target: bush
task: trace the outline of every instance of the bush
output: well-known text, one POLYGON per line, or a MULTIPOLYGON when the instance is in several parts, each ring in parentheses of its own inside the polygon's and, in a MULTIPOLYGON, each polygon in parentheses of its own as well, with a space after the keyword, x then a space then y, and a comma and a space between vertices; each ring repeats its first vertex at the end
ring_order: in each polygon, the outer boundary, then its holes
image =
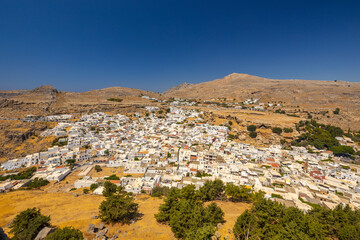
POLYGON ((225 187, 222 181, 217 179, 218 180, 210 181, 206 181, 203 186, 199 189, 199 195, 201 200, 204 201, 212 201, 220 198, 224 195, 223 194, 225 187))
POLYGON ((200 195, 195 189, 195 185, 189 185, 181 189, 172 188, 164 202, 159 208, 159 213, 155 215, 156 221, 169 224, 176 238, 183 239, 209 239, 215 232, 214 228, 216 224, 224 222, 223 218, 224 214, 222 210, 214 202, 205 208, 204 205, 199 199, 200 195))
POLYGON ((108 181, 107 181, 104 183, 103 196, 107 197, 111 196, 117 192, 117 188, 116 184, 112 183, 108 181))
POLYGON ((254 132, 250 132, 249 135, 251 138, 256 138, 257 136, 257 132, 253 131, 254 132))
POLYGON ((244 186, 237 186, 233 184, 227 184, 225 188, 225 191, 226 195, 230 196, 230 200, 235 202, 246 201, 250 201, 252 197, 251 189, 244 186))
POLYGON ((103 179, 110 180, 120 180, 120 178, 116 175, 114 174, 108 177, 106 177, 103 179))
POLYGON ((292 133, 293 131, 293 129, 291 128, 284 128, 284 132, 287 133, 292 133))
POLYGON ((118 195, 112 195, 106 198, 101 204, 99 208, 100 213, 99 216, 101 220, 107 223, 113 222, 128 223, 137 215, 138 211, 138 204, 134 202, 133 197, 128 194, 120 194, 118 195))
POLYGON ((86 194, 90 193, 89 192, 89 189, 85 188, 84 190, 83 188, 83 193, 86 194))
POLYGON ((96 172, 100 172, 102 170, 101 166, 97 165, 96 164, 94 168, 96 172))
POLYGON ((330 149, 336 157, 337 156, 349 156, 355 154, 355 150, 350 146, 347 146, 341 145, 339 146, 335 146, 330 148, 330 149))
POLYGON ((256 131, 257 127, 254 125, 249 125, 248 127, 247 125, 247 129, 249 132, 253 132, 256 131))
POLYGON ((72 227, 65 227, 61 229, 57 229, 53 232, 48 235, 45 239, 46 240, 80 240, 84 239, 83 235, 81 231, 72 227))
POLYGON ((35 179, 31 181, 27 187, 27 189, 40 188, 40 187, 45 186, 50 183, 49 182, 49 181, 45 179, 41 178, 35 178, 35 179))
POLYGON ((99 185, 95 183, 93 183, 92 185, 91 183, 90 190, 93 191, 98 188, 99 185))
POLYGON ((340 113, 340 109, 338 108, 337 108, 332 112, 335 114, 339 114, 340 113))
POLYGON ((152 197, 156 197, 167 196, 167 194, 170 190, 170 188, 166 187, 157 186, 153 188, 151 194, 152 197))
POLYGON ((49 216, 45 216, 41 214, 40 209, 32 208, 33 209, 28 209, 22 212, 16 216, 10 226, 10 233, 14 235, 12 239, 15 240, 30 240, 34 239, 37 235, 42 229, 42 228, 50 226, 50 218, 49 216))
POLYGON ((284 205, 268 200, 262 198, 255 202, 250 210, 246 210, 243 214, 240 215, 235 224, 233 230, 236 239, 303 239, 307 240, 314 239, 337 239, 341 240, 350 239, 359 239, 360 227, 360 219, 359 210, 353 210, 348 206, 337 205, 333 211, 317 205, 313 205, 313 209, 307 212, 303 212, 297 208, 293 207, 286 208, 284 205))
POLYGON ((278 127, 274 127, 273 129, 272 127, 272 132, 278 134, 279 136, 282 132, 282 129, 278 127))
POLYGON ((106 100, 110 101, 121 102, 123 101, 123 99, 115 98, 110 98, 106 100))

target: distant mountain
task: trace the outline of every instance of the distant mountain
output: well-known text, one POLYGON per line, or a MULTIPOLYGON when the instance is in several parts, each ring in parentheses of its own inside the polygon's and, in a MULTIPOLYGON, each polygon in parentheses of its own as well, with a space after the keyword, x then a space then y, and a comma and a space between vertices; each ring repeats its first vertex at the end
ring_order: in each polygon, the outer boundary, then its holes
POLYGON ((101 111, 110 111, 118 109, 121 106, 140 106, 144 104, 150 104, 152 101, 140 97, 146 95, 151 97, 160 98, 160 94, 152 92, 129 88, 121 87, 112 87, 84 92, 72 92, 58 91, 55 87, 48 85, 38 87, 32 90, 18 90, 0 91, 0 117, 7 118, 16 118, 25 116, 29 114, 41 115, 74 112, 101 111), (124 101, 109 101, 110 98, 122 99, 124 101))

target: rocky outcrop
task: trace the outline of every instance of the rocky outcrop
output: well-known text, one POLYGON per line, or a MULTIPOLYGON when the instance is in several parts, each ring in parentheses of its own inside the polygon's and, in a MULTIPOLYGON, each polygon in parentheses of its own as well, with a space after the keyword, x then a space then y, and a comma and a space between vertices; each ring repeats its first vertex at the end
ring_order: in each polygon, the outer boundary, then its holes
POLYGON ((55 230, 54 228, 46 227, 44 227, 38 234, 34 240, 41 240, 46 238, 46 236, 55 230))

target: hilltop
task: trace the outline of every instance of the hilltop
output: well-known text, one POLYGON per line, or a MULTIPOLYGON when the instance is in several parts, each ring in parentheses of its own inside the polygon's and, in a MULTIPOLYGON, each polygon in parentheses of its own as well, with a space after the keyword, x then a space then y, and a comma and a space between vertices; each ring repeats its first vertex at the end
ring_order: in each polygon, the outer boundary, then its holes
POLYGON ((163 95, 168 97, 189 98, 194 98, 204 100, 223 98, 233 101, 243 101, 247 99, 259 99, 259 102, 266 103, 281 103, 284 109, 292 111, 296 109, 301 109, 321 118, 325 123, 329 123, 340 126, 344 128, 357 128, 360 124, 360 83, 340 81, 298 80, 291 79, 285 80, 270 79, 246 74, 233 73, 220 79, 196 84, 183 84, 165 91, 163 95), (341 116, 334 116, 326 117, 320 116, 332 111, 339 107, 342 113, 341 116))

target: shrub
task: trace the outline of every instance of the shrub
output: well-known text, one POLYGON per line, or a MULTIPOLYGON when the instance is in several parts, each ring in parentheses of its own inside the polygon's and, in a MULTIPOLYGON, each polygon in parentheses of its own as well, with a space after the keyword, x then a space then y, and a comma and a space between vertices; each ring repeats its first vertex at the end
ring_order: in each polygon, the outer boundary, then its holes
POLYGON ((89 189, 85 188, 84 190, 83 188, 83 193, 86 194, 90 193, 89 192, 89 189))
POLYGON ((128 223, 135 217, 138 211, 138 204, 134 202, 133 197, 128 194, 120 194, 118 195, 112 195, 106 198, 101 204, 99 208, 100 213, 99 216, 101 220, 107 223, 113 222, 128 223))
POLYGON ((278 134, 279 136, 282 132, 282 129, 278 127, 274 127, 273 129, 272 127, 272 132, 278 134))
POLYGON ((99 185, 95 183, 93 183, 92 185, 91 183, 90 190, 93 191, 98 188, 99 185))
POLYGON ((254 132, 250 132, 249 135, 251 138, 256 138, 257 136, 257 132, 253 131, 254 132))
POLYGON ((249 125, 248 127, 247 125, 247 129, 249 132, 253 132, 256 131, 257 127, 254 125, 249 125))
POLYGON ((96 172, 100 172, 102 170, 101 166, 97 165, 96 164, 94 168, 96 172))
POLYGON ((117 189, 117 186, 115 184, 108 181, 107 181, 104 183, 103 196, 108 197, 109 197, 116 193, 117 189))
POLYGON ((84 239, 83 235, 81 231, 72 227, 65 227, 61 229, 57 229, 53 232, 48 235, 45 239, 46 240, 80 240, 84 239))
POLYGON ((45 186, 50 183, 49 182, 49 181, 45 179, 41 178, 35 178, 35 179, 31 181, 27 187, 27 189, 40 188, 40 187, 45 186))
POLYGON ((18 240, 30 240, 34 239, 37 235, 42 229, 42 228, 50 226, 50 218, 49 216, 45 216, 41 214, 40 209, 32 208, 33 209, 28 209, 22 212, 16 216, 10 226, 10 233, 14 235, 15 236, 11 239, 18 240))
POLYGON ((291 128, 284 128, 284 132, 287 133, 292 133, 293 131, 293 129, 291 128))
POLYGON ((340 109, 338 108, 337 108, 332 112, 335 114, 339 114, 340 113, 340 109))

